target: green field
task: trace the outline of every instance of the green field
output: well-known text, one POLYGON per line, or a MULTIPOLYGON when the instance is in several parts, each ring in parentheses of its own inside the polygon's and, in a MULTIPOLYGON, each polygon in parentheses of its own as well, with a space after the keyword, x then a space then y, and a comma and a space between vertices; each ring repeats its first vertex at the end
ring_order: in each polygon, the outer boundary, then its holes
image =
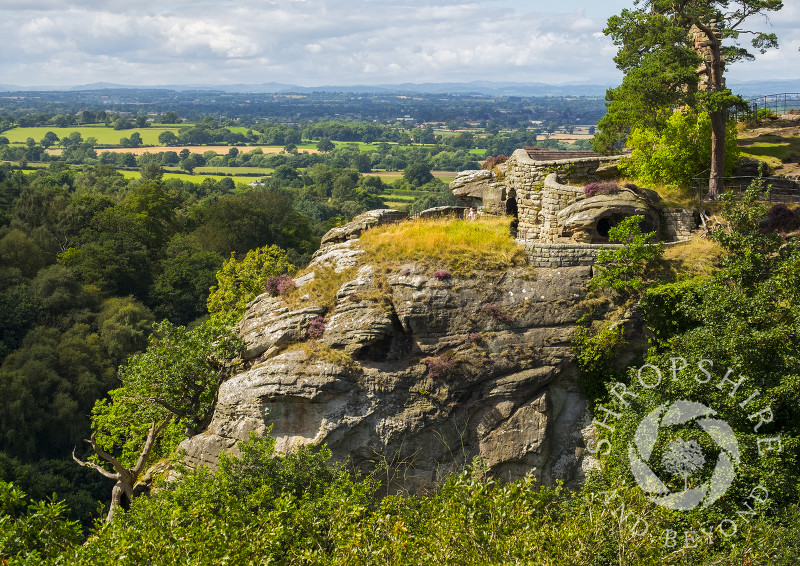
POLYGON ((384 200, 384 205, 388 208, 399 210, 405 210, 410 203, 405 201, 398 201, 384 200))
POLYGON ((62 128, 47 126, 40 127, 14 128, 6 131, 1 134, 8 138, 10 143, 25 143, 29 137, 39 142, 49 130, 53 132, 60 138, 67 137, 73 132, 79 132, 84 140, 90 137, 96 138, 99 145, 119 145, 120 139, 124 137, 129 137, 135 132, 139 133, 144 145, 158 145, 158 135, 165 131, 171 131, 177 135, 180 127, 172 126, 156 126, 145 128, 135 128, 123 130, 116 130, 111 126, 99 125, 92 125, 73 126, 62 128))
MULTIPOLYGON (((351 146, 352 147, 357 147, 358 150, 362 152, 373 151, 377 151, 377 144, 362 142, 352 142, 332 141, 337 149, 339 148, 351 146)), ((316 147, 316 144, 313 145, 316 147)))
POLYGON ((247 167, 221 167, 205 166, 193 169, 195 173, 211 175, 229 175, 237 177, 244 175, 264 177, 272 173, 273 169, 269 168, 247 167))
POLYGON ((800 139, 766 134, 750 139, 739 139, 739 149, 741 154, 753 158, 766 162, 771 168, 779 168, 785 163, 793 162, 796 163, 800 157, 800 139))
MULTIPOLYGON (((201 183, 208 178, 218 181, 226 177, 223 176, 210 174, 189 174, 166 171, 163 176, 164 179, 171 179, 173 178, 194 183, 201 183)), ((258 181, 262 179, 263 175, 257 176, 243 176, 232 177, 232 179, 237 186, 240 184, 248 184, 254 181, 258 181)), ((121 170, 121 172, 126 179, 136 179, 140 178, 140 171, 121 170)))
MULTIPOLYGON (((401 203, 408 204, 414 201, 418 197, 414 196, 401 196, 396 194, 388 193, 384 193, 377 196, 388 202, 389 201, 401 203)), ((422 196, 423 193, 417 196, 422 196)))

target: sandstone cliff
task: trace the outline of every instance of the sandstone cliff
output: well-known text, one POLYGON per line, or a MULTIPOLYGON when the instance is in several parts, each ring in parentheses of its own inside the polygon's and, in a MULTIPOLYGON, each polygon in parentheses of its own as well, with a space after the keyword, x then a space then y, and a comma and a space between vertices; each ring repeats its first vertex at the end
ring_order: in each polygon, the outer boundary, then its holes
POLYGON ((587 410, 579 389, 570 346, 591 267, 586 266, 552 269, 523 267, 486 271, 477 266, 470 275, 449 276, 421 263, 410 263, 388 267, 368 263, 359 247, 358 230, 341 230, 314 258, 308 275, 297 280, 299 300, 263 295, 252 302, 238 329, 247 346, 246 369, 223 384, 209 429, 182 444, 188 463, 215 465, 220 451, 235 450, 235 443, 252 433, 275 436, 278 450, 285 451, 301 443, 326 443, 337 458, 365 471, 383 464, 393 487, 416 490, 435 485, 447 473, 463 467, 479 455, 499 478, 516 478, 529 474, 546 483, 581 480, 587 410), (337 275, 342 280, 331 307, 302 294, 313 277, 337 275), (320 337, 308 339, 312 324, 320 337))

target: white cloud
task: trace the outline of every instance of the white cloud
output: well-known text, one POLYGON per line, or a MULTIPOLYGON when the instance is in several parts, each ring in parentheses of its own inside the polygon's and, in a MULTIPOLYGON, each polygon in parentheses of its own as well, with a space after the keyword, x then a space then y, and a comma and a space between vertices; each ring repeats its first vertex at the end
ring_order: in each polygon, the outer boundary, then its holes
MULTIPOLYGON (((0 34, 12 48, 0 51, 0 80, 5 83, 65 85, 104 81, 138 84, 281 81, 306 85, 401 82, 492 80, 617 83, 620 77, 611 60, 616 50, 602 32, 607 17, 632 3, 628 0, 562 0, 555 6, 509 0, 470 1, 466 0, 309 0, 275 1, 253 0, 138 0, 2 0, 0 7, 0 34)), ((773 21, 787 48, 749 64, 786 78, 797 65, 796 45, 800 38, 800 8, 788 5, 773 21)), ((747 73, 745 64, 734 66, 730 74, 747 73)))

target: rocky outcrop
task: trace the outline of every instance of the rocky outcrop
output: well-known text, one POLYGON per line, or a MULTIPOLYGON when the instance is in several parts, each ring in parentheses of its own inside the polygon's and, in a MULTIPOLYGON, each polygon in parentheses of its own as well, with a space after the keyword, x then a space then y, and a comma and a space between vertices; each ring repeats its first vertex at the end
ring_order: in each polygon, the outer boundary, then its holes
POLYGON ((352 240, 330 246, 314 260, 317 266, 337 267, 341 261, 358 267, 341 267, 347 279, 338 289, 334 308, 327 311, 311 303, 292 307, 280 298, 263 295, 251 304, 239 328, 247 345, 246 368, 221 386, 212 422, 206 430, 181 444, 189 464, 214 466, 221 451, 236 451, 236 442, 254 434, 273 434, 281 452, 305 443, 326 443, 336 458, 364 471, 385 464, 392 489, 421 490, 435 485, 448 473, 466 466, 478 455, 496 476, 508 479, 531 475, 548 484, 560 478, 571 483, 581 480, 587 409, 579 388, 570 346, 580 309, 578 303, 592 272, 590 266, 555 269, 528 268, 454 276, 414 263, 387 269, 363 263, 352 240), (324 332, 315 340, 308 340, 308 327, 324 313, 324 332))
POLYGON ((495 180, 495 174, 489 170, 468 170, 458 174, 454 181, 450 183, 450 189, 456 197, 471 205, 474 200, 482 200, 484 196, 484 192, 489 189, 489 185, 495 180))
POLYGON ((352 221, 345 225, 328 231, 323 237, 321 241, 321 247, 324 248, 331 245, 359 238, 361 234, 369 228, 388 223, 400 221, 407 218, 407 213, 392 209, 378 209, 365 212, 355 217, 352 221))
POLYGON ((464 219, 467 213, 467 208, 460 206, 440 206, 427 209, 420 212, 413 217, 415 219, 440 219, 447 218, 464 219))

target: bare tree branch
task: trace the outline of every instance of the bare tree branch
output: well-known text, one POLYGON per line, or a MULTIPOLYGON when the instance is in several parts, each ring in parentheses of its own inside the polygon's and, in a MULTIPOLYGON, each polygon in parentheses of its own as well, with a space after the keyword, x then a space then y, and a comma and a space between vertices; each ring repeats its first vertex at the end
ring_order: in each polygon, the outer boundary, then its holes
POLYGON ((99 456, 111 464, 116 471, 118 475, 122 475, 127 472, 126 468, 115 458, 99 447, 95 440, 96 432, 93 432, 89 439, 84 441, 89 443, 97 454, 99 456))
POLYGON ((97 471, 107 478, 115 480, 119 480, 120 475, 109 472, 100 466, 92 462, 87 461, 83 461, 79 459, 75 456, 75 449, 73 449, 72 456, 73 460, 77 463, 83 467, 91 468, 97 471))

